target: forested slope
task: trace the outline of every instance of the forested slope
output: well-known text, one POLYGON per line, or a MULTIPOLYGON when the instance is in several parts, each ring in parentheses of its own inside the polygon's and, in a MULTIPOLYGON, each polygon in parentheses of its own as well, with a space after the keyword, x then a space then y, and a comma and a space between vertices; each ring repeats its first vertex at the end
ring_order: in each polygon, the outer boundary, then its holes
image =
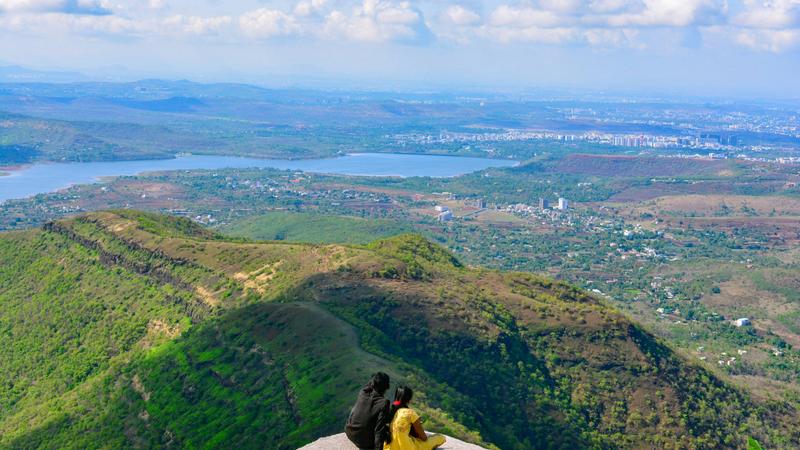
POLYGON ((769 448, 800 447, 799 414, 786 404, 757 402, 705 369, 692 365, 637 325, 589 295, 570 286, 529 274, 503 273, 466 268, 442 248, 409 234, 358 247, 239 241, 223 238, 184 220, 127 211, 94 213, 50 224, 43 229, 0 236, 0 447, 92 448, 153 447, 198 448, 294 448, 323 435, 340 432, 354 394, 371 371, 382 369, 415 387, 428 426, 469 441, 505 449, 552 448, 744 448, 750 435, 769 448))

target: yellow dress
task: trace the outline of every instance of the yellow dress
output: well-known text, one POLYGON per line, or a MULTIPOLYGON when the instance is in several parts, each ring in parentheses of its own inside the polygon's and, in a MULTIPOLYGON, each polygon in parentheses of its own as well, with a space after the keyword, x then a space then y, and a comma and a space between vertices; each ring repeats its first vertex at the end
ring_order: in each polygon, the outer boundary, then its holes
POLYGON ((389 444, 384 444, 384 450, 431 450, 445 443, 445 437, 441 435, 429 435, 427 441, 422 441, 409 435, 412 424, 419 419, 419 415, 413 410, 409 408, 401 408, 396 413, 391 423, 392 442, 389 444))

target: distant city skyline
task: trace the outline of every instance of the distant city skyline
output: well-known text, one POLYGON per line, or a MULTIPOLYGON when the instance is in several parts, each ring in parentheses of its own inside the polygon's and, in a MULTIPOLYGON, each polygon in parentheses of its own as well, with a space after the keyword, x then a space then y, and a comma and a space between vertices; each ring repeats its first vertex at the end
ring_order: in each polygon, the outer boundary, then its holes
POLYGON ((613 0, 465 1, 325 0, 279 1, 247 0, 220 2, 209 0, 0 0, 0 65, 17 65, 40 70, 76 71, 95 79, 186 78, 202 81, 228 81, 284 86, 328 85, 342 87, 425 89, 472 87, 507 89, 552 88, 592 90, 617 90, 739 97, 800 98, 800 0, 613 0))

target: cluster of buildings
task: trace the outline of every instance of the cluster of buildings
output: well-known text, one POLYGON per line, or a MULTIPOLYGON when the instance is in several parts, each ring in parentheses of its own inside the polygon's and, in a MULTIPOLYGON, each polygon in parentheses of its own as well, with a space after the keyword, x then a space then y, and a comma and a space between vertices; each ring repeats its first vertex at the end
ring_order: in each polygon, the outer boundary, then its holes
POLYGON ((592 131, 578 134, 566 134, 548 131, 537 131, 509 129, 501 132, 477 133, 470 133, 442 131, 438 135, 428 134, 403 134, 391 136, 399 145, 416 144, 436 144, 498 142, 540 140, 553 140, 563 142, 583 141, 624 147, 675 148, 691 148, 714 149, 739 147, 739 139, 736 134, 728 133, 699 133, 693 136, 682 135, 617 134, 592 131))
MULTIPOLYGON (((661 255, 653 248, 645 246, 641 250, 633 249, 624 250, 618 247, 617 252, 622 260, 626 260, 630 258, 641 259, 641 260, 648 259, 652 259, 664 257, 661 255)), ((667 296, 671 295, 671 292, 665 292, 669 295, 667 296)))
POLYGON ((581 217, 579 220, 575 215, 566 213, 570 208, 568 199, 560 198, 555 207, 551 207, 550 201, 545 198, 539 198, 539 205, 530 205, 522 203, 512 204, 505 207, 503 211, 532 220, 541 220, 542 225, 548 224, 560 226, 575 227, 573 226, 581 225, 591 229, 595 224, 596 217, 581 217))
MULTIPOLYGON (((551 207, 549 199, 544 198, 540 198, 538 208, 537 207, 521 203, 509 205, 503 209, 507 211, 513 213, 530 215, 539 212, 550 212, 551 215, 558 216, 558 211, 568 211, 570 207, 570 203, 568 199, 561 197, 557 201, 555 206, 551 207)), ((467 217, 479 213, 487 208, 487 204, 485 200, 481 198, 469 199, 464 200, 464 205, 478 210, 467 214, 463 217, 467 217)), ((436 219, 440 222, 448 222, 454 219, 453 213, 448 206, 440 205, 435 206, 436 219)), ((497 209, 502 209, 498 206, 493 206, 497 209)), ((453 199, 449 195, 447 199, 453 199)), ((442 195, 449 194, 444 192, 442 195)))
POLYGON ((712 149, 731 147, 737 147, 739 144, 738 136, 731 134, 721 134, 701 133, 695 136, 672 136, 650 135, 615 135, 609 140, 601 139, 600 142, 607 143, 615 146, 632 147, 642 147, 659 148, 680 147, 712 149))
POLYGON ((409 144, 435 144, 458 143, 498 142, 507 141, 546 140, 572 141, 581 139, 580 135, 571 135, 546 131, 536 131, 509 129, 501 132, 479 133, 470 133, 442 131, 438 135, 428 134, 401 134, 392 136, 400 145, 409 144))
POLYGON ((538 212, 559 211, 567 211, 569 208, 569 201, 564 198, 559 198, 555 207, 551 207, 549 199, 541 198, 540 197, 538 207, 520 203, 508 205, 505 209, 509 212, 513 213, 534 214, 538 212))
POLYGON ((435 209, 437 213, 437 220, 440 222, 447 222, 453 220, 453 214, 451 210, 447 206, 437 205, 435 209))
POLYGON ((636 148, 641 147, 668 147, 679 146, 682 142, 681 138, 675 137, 656 136, 636 135, 621 135, 615 136, 610 140, 609 144, 616 146, 627 147, 632 147, 636 148))
MULTIPOLYGON (((569 209, 569 201, 562 197, 557 200, 557 204, 555 209, 565 211, 569 209)), ((545 210, 550 209, 550 203, 548 199, 544 198, 539 198, 539 210, 545 210)))

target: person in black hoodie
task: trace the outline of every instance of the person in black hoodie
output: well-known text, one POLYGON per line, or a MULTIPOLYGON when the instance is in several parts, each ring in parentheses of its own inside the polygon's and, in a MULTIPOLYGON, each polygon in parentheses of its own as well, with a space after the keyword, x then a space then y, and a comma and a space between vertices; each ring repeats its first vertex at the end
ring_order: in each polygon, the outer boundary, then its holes
POLYGON ((349 440, 361 450, 382 450, 384 442, 389 440, 388 416, 389 412, 389 401, 384 398, 384 393, 389 389, 390 381, 389 376, 381 371, 373 374, 369 383, 362 388, 345 426, 345 432, 349 440))

